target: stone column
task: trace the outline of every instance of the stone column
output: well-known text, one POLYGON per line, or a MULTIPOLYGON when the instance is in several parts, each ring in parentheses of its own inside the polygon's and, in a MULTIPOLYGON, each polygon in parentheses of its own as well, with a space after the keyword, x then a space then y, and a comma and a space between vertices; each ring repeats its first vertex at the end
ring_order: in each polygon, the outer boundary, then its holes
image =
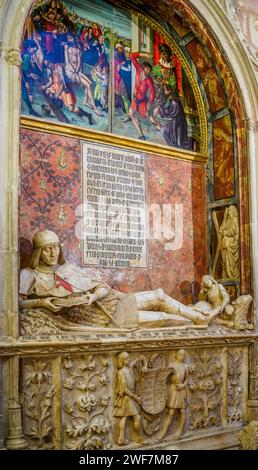
POLYGON ((0 357, 0 450, 4 448, 4 444, 3 421, 3 415, 2 390, 2 361, 0 357))
MULTIPOLYGON (((18 247, 18 209, 19 175, 19 133, 20 81, 19 77, 21 60, 20 50, 6 47, 3 43, 0 60, 1 72, 0 106, 1 110, 0 135, 1 148, 0 171, 0 223, 1 227, 0 234, 0 264, 2 268, 0 274, 1 295, 0 300, 0 337, 12 341, 18 338, 19 334, 18 325, 18 268, 19 264, 18 247)), ((21 408, 19 402, 19 359, 17 355, 8 359, 5 365, 5 371, 3 375, 2 394, 6 398, 7 420, 7 439, 5 444, 8 449, 20 449, 26 447, 26 442, 23 437, 21 419, 21 408)))
POLYGON ((258 155, 257 151, 258 145, 258 119, 256 120, 249 120, 248 124, 249 140, 249 177, 250 195, 251 228, 252 250, 252 268, 254 303, 254 310, 256 325, 256 330, 258 327, 258 155))

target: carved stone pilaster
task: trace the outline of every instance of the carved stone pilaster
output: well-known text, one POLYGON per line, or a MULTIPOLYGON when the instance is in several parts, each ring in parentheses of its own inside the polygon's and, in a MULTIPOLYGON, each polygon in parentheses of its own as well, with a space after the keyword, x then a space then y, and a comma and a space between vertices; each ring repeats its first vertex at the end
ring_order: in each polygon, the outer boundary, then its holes
POLYGON ((227 415, 228 423, 231 424, 243 421, 243 409, 242 411, 243 402, 242 397, 243 393, 242 374, 242 370, 243 354, 242 350, 233 350, 228 352, 227 378, 227 399, 228 411, 227 415))
POLYGON ((104 449, 110 448, 112 439, 111 432, 111 421, 109 415, 109 408, 110 394, 108 384, 110 380, 108 373, 110 362, 105 356, 94 356, 89 354, 84 356, 78 356, 74 358, 68 357, 64 360, 62 365, 63 373, 63 392, 62 390, 63 399, 64 448, 74 450, 81 450, 104 449))
POLYGON ((14 49, 10 48, 12 49, 7 49, 5 52, 5 59, 8 64, 8 65, 15 66, 20 66, 22 62, 20 50, 18 49, 14 49))
POLYGON ((2 406, 3 406, 2 399, 3 395, 2 386, 2 361, 0 357, 0 450, 2 449, 4 444, 3 441, 3 423, 2 406))
POLYGON ((8 404, 7 419, 8 423, 7 436, 7 440, 5 444, 8 449, 22 449, 27 447, 27 443, 24 438, 22 427, 21 411, 21 407, 19 403, 18 381, 19 361, 19 357, 14 357, 9 359, 8 372, 9 376, 8 391, 8 404))
POLYGON ((48 449, 54 447, 54 432, 55 426, 54 421, 53 402, 56 391, 55 386, 53 383, 53 361, 49 360, 33 360, 24 362, 23 374, 24 388, 24 404, 23 408, 24 422, 24 432, 30 443, 30 447, 40 449, 44 448, 48 449))
POLYGON ((8 438, 6 442, 6 447, 11 450, 22 449, 26 448, 28 444, 25 440, 23 435, 21 421, 21 408, 19 404, 15 402, 9 404, 8 411, 8 438))
POLYGON ((249 390, 248 411, 248 420, 250 421, 254 420, 258 420, 258 345, 256 342, 252 347, 250 351, 249 368, 249 390))
POLYGON ((203 429, 215 426, 221 425, 221 407, 222 385, 222 368, 221 359, 219 351, 196 351, 190 355, 193 370, 188 389, 189 391, 189 404, 190 412, 189 429, 192 430, 203 429))

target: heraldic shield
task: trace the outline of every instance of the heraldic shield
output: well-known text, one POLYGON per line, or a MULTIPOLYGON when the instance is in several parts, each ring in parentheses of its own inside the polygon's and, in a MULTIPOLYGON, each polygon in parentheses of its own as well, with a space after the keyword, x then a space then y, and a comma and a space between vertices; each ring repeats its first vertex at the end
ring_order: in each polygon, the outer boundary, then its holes
POLYGON ((150 368, 146 369, 141 369, 141 377, 139 383, 139 395, 141 399, 141 406, 146 413, 153 414, 158 414, 165 408, 168 396, 167 395, 167 377, 174 371, 168 368, 150 368))

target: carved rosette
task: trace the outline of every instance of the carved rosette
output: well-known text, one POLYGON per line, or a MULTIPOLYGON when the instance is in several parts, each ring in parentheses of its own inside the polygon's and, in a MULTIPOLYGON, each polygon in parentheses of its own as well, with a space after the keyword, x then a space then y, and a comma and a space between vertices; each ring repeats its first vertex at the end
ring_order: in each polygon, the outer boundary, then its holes
POLYGON ((68 449, 77 450, 106 449, 111 447, 111 424, 109 414, 109 403, 110 397, 108 385, 110 381, 108 374, 110 362, 103 356, 84 355, 86 356, 66 357, 62 363, 63 387, 63 407, 64 439, 64 448, 68 449))
POLYGON ((222 389, 222 366, 219 351, 202 351, 194 350, 196 351, 190 354, 191 370, 191 376, 188 387, 189 409, 189 430, 205 429, 213 426, 217 426, 221 424, 221 405, 222 389))
POLYGON ((8 64, 8 65, 15 66, 20 66, 22 62, 20 50, 18 49, 7 49, 5 52, 5 59, 8 64))
POLYGON ((52 382, 52 370, 53 362, 49 360, 35 360, 31 361, 25 361, 23 371, 24 369, 24 374, 23 378, 24 382, 24 408, 23 412, 24 416, 24 433, 30 444, 30 448, 36 448, 40 449, 44 448, 48 449, 54 447, 54 427, 53 402, 55 392, 55 388, 52 382))

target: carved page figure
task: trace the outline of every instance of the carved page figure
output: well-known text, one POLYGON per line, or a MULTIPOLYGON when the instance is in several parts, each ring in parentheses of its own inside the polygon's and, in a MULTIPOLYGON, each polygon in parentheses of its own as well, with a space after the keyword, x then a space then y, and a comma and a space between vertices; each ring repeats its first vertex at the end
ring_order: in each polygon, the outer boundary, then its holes
POLYGON ((166 406, 167 408, 167 414, 162 424, 161 431, 160 439, 163 439, 167 434, 170 426, 172 422, 176 411, 178 411, 180 416, 179 426, 177 432, 172 437, 179 437, 183 432, 186 416, 186 398, 188 379, 188 366, 184 364, 185 354, 185 350, 181 349, 176 352, 176 358, 174 362, 170 363, 168 367, 173 370, 173 371, 169 377, 168 394, 168 398, 166 406))
POLYGON ((134 440, 139 443, 144 443, 140 433, 140 407, 141 401, 140 397, 135 394, 135 379, 133 371, 133 367, 138 362, 142 360, 142 358, 138 358, 129 365, 129 354, 126 352, 121 352, 117 358, 117 367, 118 371, 117 373, 116 394, 115 407, 113 415, 114 417, 119 418, 118 431, 117 443, 119 446, 128 444, 130 442, 125 438, 127 420, 131 417, 133 422, 134 440))

